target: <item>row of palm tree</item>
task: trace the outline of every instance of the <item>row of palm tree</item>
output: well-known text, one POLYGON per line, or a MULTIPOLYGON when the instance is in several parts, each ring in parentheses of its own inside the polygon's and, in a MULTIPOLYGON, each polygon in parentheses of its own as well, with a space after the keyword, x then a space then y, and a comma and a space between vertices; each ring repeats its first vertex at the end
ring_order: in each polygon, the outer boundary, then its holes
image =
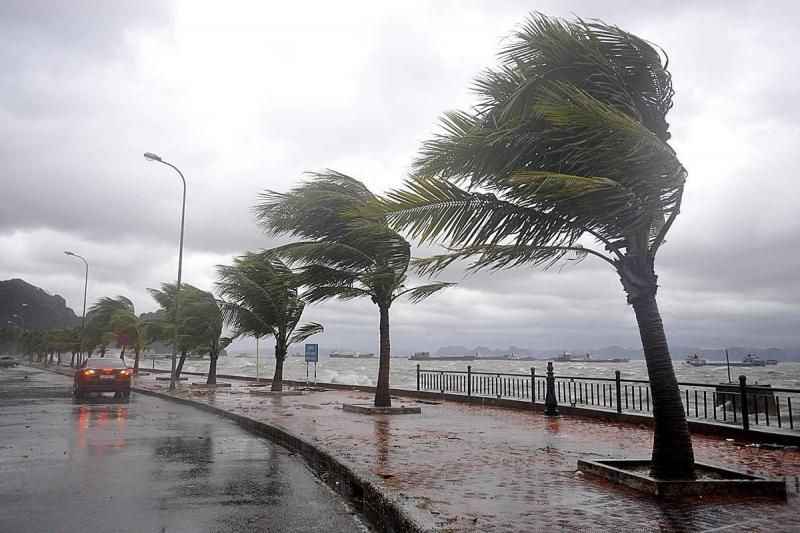
POLYGON ((674 93, 667 64, 659 50, 645 40, 603 22, 566 21, 533 14, 513 35, 499 55, 501 67, 487 71, 474 82, 479 101, 475 109, 444 114, 442 132, 424 144, 406 186, 378 199, 359 181, 336 171, 320 172, 287 193, 265 192, 256 208, 259 222, 269 234, 294 236, 301 240, 270 251, 296 267, 306 301, 368 297, 378 306, 380 317, 380 366, 375 405, 389 406, 389 308, 404 293, 416 302, 449 285, 441 282, 410 289, 404 287, 410 260, 410 245, 397 231, 404 231, 419 243, 434 242, 446 246, 446 253, 413 262, 419 274, 435 274, 458 260, 468 260, 473 270, 529 266, 546 268, 566 259, 598 258, 616 271, 638 322, 652 393, 655 424, 651 473, 662 479, 694 477, 692 444, 656 298, 655 258, 679 212, 687 173, 668 142, 670 135, 666 118, 674 93))
POLYGON ((71 354, 71 364, 73 364, 80 350, 80 341, 81 335, 80 328, 61 328, 45 330, 29 330, 18 327, 0 328, 0 346, 11 353, 21 353, 27 355, 33 361, 41 362, 46 365, 54 363, 62 364, 62 355, 71 354))

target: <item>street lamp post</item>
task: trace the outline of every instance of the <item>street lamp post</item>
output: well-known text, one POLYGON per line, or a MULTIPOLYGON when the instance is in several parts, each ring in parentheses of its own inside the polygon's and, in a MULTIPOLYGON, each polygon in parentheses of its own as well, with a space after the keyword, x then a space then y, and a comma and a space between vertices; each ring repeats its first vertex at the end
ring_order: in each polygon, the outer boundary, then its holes
POLYGON ((82 256, 69 251, 65 251, 64 254, 70 256, 75 257, 83 261, 85 268, 85 277, 83 301, 83 308, 82 319, 81 334, 80 347, 76 367, 80 367, 85 340, 86 303, 87 297, 89 263, 83 256, 82 256))
POLYGON ((178 267, 175 300, 175 314, 174 339, 171 363, 171 373, 169 390, 174 391, 176 387, 176 360, 178 347, 179 331, 180 301, 183 247, 185 218, 186 198, 186 182, 183 174, 176 166, 164 160, 156 154, 149 152, 145 152, 144 156, 147 160, 161 163, 172 168, 177 172, 181 179, 183 187, 179 249, 178 267))

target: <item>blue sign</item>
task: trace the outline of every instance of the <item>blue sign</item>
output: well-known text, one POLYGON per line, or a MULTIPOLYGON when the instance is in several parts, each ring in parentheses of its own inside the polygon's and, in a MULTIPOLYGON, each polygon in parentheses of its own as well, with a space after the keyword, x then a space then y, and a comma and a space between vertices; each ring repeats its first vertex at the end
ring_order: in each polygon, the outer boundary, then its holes
POLYGON ((311 362, 318 363, 319 348, 319 344, 305 344, 305 362, 311 362))

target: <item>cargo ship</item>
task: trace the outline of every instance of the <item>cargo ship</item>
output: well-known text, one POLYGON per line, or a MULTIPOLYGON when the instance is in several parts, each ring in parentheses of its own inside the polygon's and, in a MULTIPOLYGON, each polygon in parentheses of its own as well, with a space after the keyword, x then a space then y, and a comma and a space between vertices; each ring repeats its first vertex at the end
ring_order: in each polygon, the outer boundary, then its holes
POLYGON ((431 356, 429 352, 415 352, 411 357, 410 355, 409 360, 420 361, 473 361, 477 358, 471 355, 465 356, 446 355, 444 356, 431 356))
POLYGON ((708 361, 700 357, 696 353, 688 356, 685 362, 690 365, 695 367, 706 366, 720 366, 743 367, 762 367, 768 365, 777 365, 777 360, 772 360, 766 361, 754 354, 748 354, 739 362, 713 361, 708 361))
POLYGON ((626 363, 630 361, 628 358, 626 358, 593 359, 588 352, 582 356, 576 356, 565 351, 563 354, 558 356, 553 360, 557 362, 571 362, 594 363, 626 363))

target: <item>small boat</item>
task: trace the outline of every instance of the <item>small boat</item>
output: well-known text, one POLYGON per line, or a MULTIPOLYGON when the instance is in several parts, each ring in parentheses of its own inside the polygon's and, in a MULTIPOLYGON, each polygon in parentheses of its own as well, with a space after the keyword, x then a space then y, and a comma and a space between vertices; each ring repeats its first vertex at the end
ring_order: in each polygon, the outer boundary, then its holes
POLYGON ((689 365, 698 367, 707 365, 707 361, 703 358, 699 357, 696 353, 688 356, 685 362, 689 365))
POLYGON ((346 352, 331 352, 329 357, 334 358, 347 358, 352 359, 373 358, 375 354, 373 353, 346 352))
POLYGON ((774 359, 767 359, 766 361, 766 365, 777 365, 779 361, 774 359))
POLYGON ((411 356, 410 355, 409 360, 422 361, 474 361, 476 356, 431 356, 429 352, 416 352, 411 356))

